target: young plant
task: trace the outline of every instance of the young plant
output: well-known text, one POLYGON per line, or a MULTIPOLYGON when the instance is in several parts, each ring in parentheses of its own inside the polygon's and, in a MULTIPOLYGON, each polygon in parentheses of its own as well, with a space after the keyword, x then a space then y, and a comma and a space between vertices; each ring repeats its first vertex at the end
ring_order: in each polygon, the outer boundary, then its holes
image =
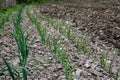
POLYGON ((71 39, 71 31, 72 30, 68 29, 67 33, 67 37, 70 41, 71 39))
POLYGON ((63 33, 63 31, 62 27, 59 27, 59 32, 62 33, 63 33))
POLYGON ((80 43, 79 39, 76 38, 72 40, 75 40, 73 42, 75 43, 75 47, 76 47, 78 51, 79 47, 79 43, 80 43))
POLYGON ((69 60, 68 60, 65 52, 62 52, 60 56, 61 62, 63 66, 65 72, 66 78, 68 80, 72 80, 72 68, 71 68, 69 60))
POLYGON ((80 48, 85 55, 87 52, 87 45, 84 39, 83 38, 80 42, 80 48))
POLYGON ((53 49, 53 41, 51 40, 51 36, 52 35, 48 34, 47 41, 47 46, 48 46, 50 51, 54 50, 53 49))
POLYGON ((56 56, 59 57, 60 55, 61 50, 60 49, 60 42, 59 44, 57 40, 54 40, 53 45, 54 43, 53 47, 54 45, 54 50, 53 50, 56 56))
POLYGON ((11 12, 7 12, 9 13, 4 16, 6 17, 3 17, 0 21, 0 30, 2 28, 4 24, 8 21, 9 18, 12 13, 12 10, 11 12))
POLYGON ((105 51, 100 60, 101 67, 104 69, 106 67, 107 59, 107 55, 105 51))
POLYGON ((20 69, 22 69, 23 77, 24 80, 27 80, 27 70, 25 69, 27 62, 28 54, 29 52, 28 47, 26 41, 27 41, 27 37, 24 37, 24 33, 21 28, 20 25, 22 18, 21 14, 22 14, 23 9, 25 6, 25 5, 24 3, 18 12, 17 16, 14 22, 14 30, 15 30, 13 34, 12 32, 12 35, 14 38, 17 44, 18 48, 18 57, 20 62, 19 63, 20 69))
POLYGON ((46 29, 45 29, 38 24, 37 19, 34 18, 36 17, 33 17, 31 13, 27 11, 27 14, 32 22, 35 24, 36 28, 38 31, 40 38, 41 36, 41 41, 44 41, 44 44, 48 45, 50 50, 54 52, 57 57, 58 59, 59 57, 59 59, 62 64, 63 65, 66 76, 66 79, 68 80, 72 80, 72 74, 71 76, 72 72, 71 68, 70 63, 67 58, 66 53, 63 53, 61 49, 60 43, 60 39, 59 41, 58 39, 53 41, 53 44, 52 44, 50 40, 50 36, 48 35, 47 37, 47 34, 46 29), (53 49, 52 46, 53 45, 53 49))
POLYGON ((116 74, 116 79, 114 80, 119 80, 120 76, 120 68, 119 68, 116 74))
POLYGON ((24 33, 20 27, 20 25, 22 18, 21 13, 22 15, 22 11, 25 5, 23 5, 18 12, 16 19, 14 22, 14 28, 15 30, 13 34, 12 32, 12 35, 16 41, 17 42, 19 57, 20 61, 20 65, 25 66, 27 61, 28 53, 28 49, 26 41, 26 38, 24 37, 24 33))
POLYGON ((87 48, 87 53, 86 53, 88 57, 90 57, 92 50, 93 49, 87 48))
MULTIPOLYGON (((18 46, 18 55, 20 62, 20 66, 25 67, 27 61, 28 51, 25 38, 24 39, 24 35, 20 27, 21 18, 21 14, 23 9, 25 5, 22 5, 22 6, 18 12, 18 14, 16 20, 14 22, 14 27, 15 31, 16 32, 12 33, 12 35, 16 41, 18 46)), ((19 72, 17 71, 12 67, 10 65, 4 57, 3 55, 2 57, 3 61, 5 64, 10 75, 12 79, 12 80, 16 80, 15 75, 16 77, 16 72, 19 72)), ((27 72, 23 69, 22 68, 23 74, 23 79, 26 80, 27 80, 27 75, 26 74, 27 72)), ((3 21, 2 24, 6 22, 7 21, 10 14, 7 16, 6 17, 3 21)))
POLYGON ((98 50, 96 49, 94 50, 93 48, 94 52, 94 56, 93 54, 94 60, 96 60, 98 50))
POLYGON ((61 42, 56 40, 54 42, 54 50, 53 50, 56 55, 60 60, 63 66, 65 73, 65 75, 67 80, 72 80, 72 68, 71 68, 69 60, 67 58, 66 53, 62 50, 61 50, 60 46, 61 42))
MULTIPOLYGON (((65 36, 75 44, 77 49, 78 49, 79 51, 78 46, 80 46, 79 48, 81 49, 84 54, 86 53, 89 54, 91 53, 87 53, 87 46, 86 42, 82 39, 82 41, 78 41, 80 40, 76 39, 76 36, 72 35, 71 30, 72 29, 66 28, 64 29, 60 26, 52 19, 48 17, 45 17, 45 16, 41 14, 39 15, 41 19, 41 16, 43 20, 45 20, 50 24, 62 34, 65 36), (80 42, 80 45, 79 44, 80 42)), ((37 17, 38 16, 38 12, 37 14, 36 10, 33 11, 36 13, 37 17)), ((88 52, 90 52, 89 50, 88 52)))
POLYGON ((6 67, 1 67, 0 70, 0 75, 1 75, 6 71, 6 67))
POLYGON ((16 80, 15 77, 12 67, 10 65, 4 57, 2 54, 3 63, 4 62, 10 75, 12 79, 12 80, 16 80))
POLYGON ((46 44, 48 40, 47 41, 48 37, 46 33, 46 28, 44 28, 38 23, 36 18, 27 10, 28 11, 26 11, 28 16, 32 22, 33 23, 34 23, 36 28, 38 32, 42 42, 46 44))
POLYGON ((110 64, 109 71, 110 76, 112 74, 112 70, 113 62, 115 58, 115 54, 114 53, 113 58, 110 64))
POLYGON ((5 23, 5 18, 2 18, 0 21, 0 30, 2 28, 5 23))
POLYGON ((40 37, 41 35, 41 41, 46 44, 47 40, 46 28, 43 28, 41 31, 40 37))

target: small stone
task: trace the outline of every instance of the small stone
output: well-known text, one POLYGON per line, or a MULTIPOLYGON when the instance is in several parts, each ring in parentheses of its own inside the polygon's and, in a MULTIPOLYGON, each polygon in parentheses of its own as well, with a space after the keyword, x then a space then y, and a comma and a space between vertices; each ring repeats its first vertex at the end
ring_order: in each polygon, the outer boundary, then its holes
POLYGON ((48 60, 52 60, 53 58, 54 57, 49 57, 48 60))
POLYGON ((109 68, 110 66, 111 61, 107 60, 106 63, 106 67, 109 68))
POLYGON ((64 23, 69 24, 69 22, 67 21, 64 23))
POLYGON ((63 68, 61 64, 58 64, 58 69, 62 69, 63 68))
POLYGON ((42 51, 38 51, 39 54, 43 52, 42 51))
POLYGON ((94 64, 92 64, 91 68, 94 69, 98 66, 94 64))
POLYGON ((84 66, 87 68, 90 68, 90 65, 88 61, 84 66))
POLYGON ((44 64, 44 67, 49 67, 51 65, 49 64, 44 64))
POLYGON ((82 72, 82 70, 78 68, 77 68, 75 72, 72 73, 74 78, 75 79, 79 79, 80 75, 82 72))
POLYGON ((79 76, 81 75, 79 74, 83 71, 79 69, 76 70, 76 75, 79 76))

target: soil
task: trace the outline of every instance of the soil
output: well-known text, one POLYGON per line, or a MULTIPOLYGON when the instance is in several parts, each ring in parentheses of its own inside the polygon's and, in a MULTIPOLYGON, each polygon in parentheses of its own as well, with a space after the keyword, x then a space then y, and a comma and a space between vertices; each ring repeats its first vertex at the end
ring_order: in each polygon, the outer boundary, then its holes
POLYGON ((41 7, 39 9, 40 12, 46 15, 48 15, 55 18, 62 19, 71 23, 73 23, 72 27, 76 28, 81 31, 83 31, 87 33, 91 36, 91 39, 94 43, 95 38, 100 38, 98 39, 103 40, 107 43, 109 43, 113 45, 118 48, 120 48, 120 15, 120 2, 116 0, 100 0, 102 1, 96 0, 84 0, 86 1, 78 0, 65 0, 61 1, 56 2, 58 3, 48 4, 43 4, 37 7, 41 7))
MULTIPOLYGON (((120 74, 118 70, 120 67, 120 55, 119 51, 120 47, 120 23, 119 25, 120 19, 120 14, 119 16, 120 10, 120 2, 116 0, 84 0, 86 1, 80 0, 56 0, 56 2, 50 3, 46 3, 35 6, 34 7, 38 14, 42 14, 50 17, 54 20, 55 20, 58 25, 62 24, 63 27, 67 27, 73 29, 73 34, 74 32, 79 39, 83 35, 80 33, 85 33, 84 37, 87 42, 89 43, 89 47, 93 50, 90 54, 91 54, 89 57, 82 53, 81 48, 78 52, 77 49, 74 43, 73 43, 65 36, 58 31, 58 30, 54 29, 52 25, 50 24, 45 20, 36 15, 37 20, 42 27, 46 28, 47 32, 47 34, 51 35, 53 39, 58 38, 63 40, 62 44, 62 48, 65 49, 66 53, 67 56, 70 61, 71 66, 73 66, 74 70, 72 74, 73 76, 73 80, 116 80, 116 73, 120 74), (103 54, 106 53, 107 55, 106 65, 105 69, 101 68, 100 64, 100 60, 103 54), (112 69, 112 73, 110 76, 109 72, 109 68, 110 64, 113 60, 112 69), (96 59, 93 59, 94 55, 96 55, 96 59), (118 51, 115 50, 117 49, 118 51), (106 52, 103 51, 105 50, 106 52)), ((26 14, 26 9, 28 8, 25 8, 23 13, 22 16, 23 21, 22 19, 21 27, 25 33, 26 34, 30 34, 28 38, 27 44, 28 44, 30 52, 29 51, 29 56, 27 65, 28 69, 32 67, 39 68, 39 70, 28 70, 28 80, 66 80, 64 71, 63 66, 53 52, 50 51, 47 45, 43 44, 40 40, 38 33, 35 27, 26 14), (31 46, 31 41, 33 41, 33 43, 31 46)), ((16 12, 14 12, 10 18, 10 20, 5 24, 3 29, 0 30, 0 51, 1 55, 4 55, 11 65, 14 66, 18 65, 17 62, 19 62, 17 55, 17 46, 14 39, 13 38, 10 34, 10 32, 13 32, 13 25, 12 23, 16 14, 16 12)), ((2 73, 0 71, 0 79, 3 80, 11 80, 9 73, 6 71, 2 73)), ((0 70, 5 67, 5 66, 1 58, 0 59, 0 70)), ((30 12, 34 14, 34 12, 31 6, 26 6, 28 7, 30 12)), ((22 79, 18 79, 16 80, 20 80, 22 79)), ((120 80, 120 78, 117 79, 120 80)))

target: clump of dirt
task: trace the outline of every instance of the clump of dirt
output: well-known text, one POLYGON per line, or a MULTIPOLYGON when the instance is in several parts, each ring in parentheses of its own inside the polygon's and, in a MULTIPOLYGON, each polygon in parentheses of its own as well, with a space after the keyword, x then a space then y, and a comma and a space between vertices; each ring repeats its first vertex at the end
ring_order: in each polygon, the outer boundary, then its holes
POLYGON ((108 44, 113 45, 118 48, 120 48, 120 2, 116 0, 84 0, 86 1, 80 0, 64 0, 53 3, 54 4, 48 3, 42 4, 38 6, 37 7, 40 12, 46 15, 56 18, 62 19, 66 21, 68 21, 74 25, 71 26, 80 31, 82 31, 88 33, 91 37, 91 41, 94 42, 97 37, 100 40, 102 40, 108 44))

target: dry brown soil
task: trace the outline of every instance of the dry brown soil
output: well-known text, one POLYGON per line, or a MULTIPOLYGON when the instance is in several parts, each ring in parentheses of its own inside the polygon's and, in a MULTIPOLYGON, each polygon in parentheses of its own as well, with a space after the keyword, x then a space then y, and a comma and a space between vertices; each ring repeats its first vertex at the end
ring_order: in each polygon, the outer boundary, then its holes
POLYGON ((79 30, 79 31, 83 31, 87 33, 91 36, 91 41, 95 42, 95 38, 99 38, 101 40, 105 41, 105 42, 115 46, 115 47, 120 48, 120 1, 116 0, 83 0, 57 0, 59 1, 52 4, 51 3, 45 4, 40 5, 40 7, 39 9, 41 13, 48 15, 55 18, 62 19, 67 21, 71 21, 69 22, 74 24, 71 26, 73 27, 79 30))

